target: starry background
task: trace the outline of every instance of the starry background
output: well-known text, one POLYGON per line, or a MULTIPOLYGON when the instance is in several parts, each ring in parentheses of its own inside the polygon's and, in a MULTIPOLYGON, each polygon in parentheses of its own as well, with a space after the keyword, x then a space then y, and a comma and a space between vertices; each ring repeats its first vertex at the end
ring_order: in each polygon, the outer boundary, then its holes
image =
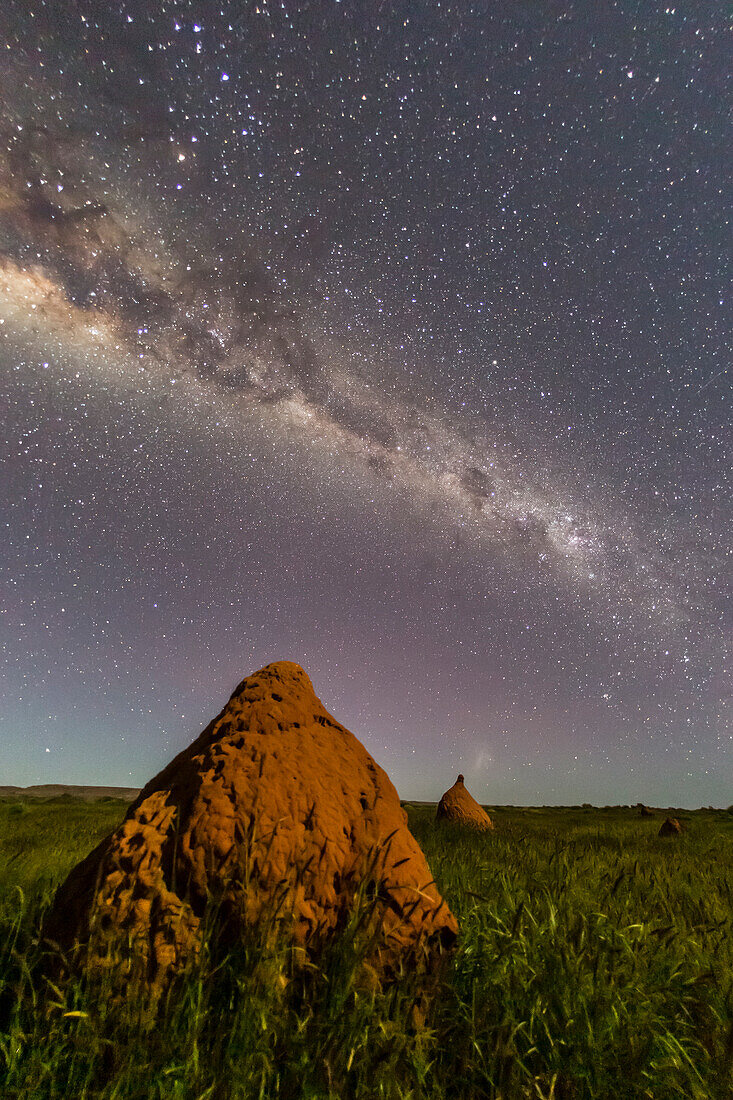
POLYGON ((361 739, 407 798, 437 798, 460 771, 483 802, 725 804, 733 801, 733 737, 730 718, 730 309, 725 268, 729 241, 724 5, 713 3, 337 3, 181 4, 27 0, 5 4, 0 19, 0 380, 3 511, 0 539, 0 783, 62 782, 140 785, 199 732, 244 675, 279 657, 303 663, 326 706, 361 739))

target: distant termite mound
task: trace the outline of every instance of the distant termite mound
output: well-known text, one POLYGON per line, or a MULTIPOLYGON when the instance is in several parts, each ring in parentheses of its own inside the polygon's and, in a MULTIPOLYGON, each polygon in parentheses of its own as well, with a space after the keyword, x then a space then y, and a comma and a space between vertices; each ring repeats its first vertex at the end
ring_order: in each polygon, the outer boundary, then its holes
POLYGON ((438 821, 445 821, 463 825, 482 831, 493 830, 493 824, 491 819, 484 809, 479 805, 467 790, 464 784, 464 776, 459 774, 454 785, 445 792, 438 803, 436 816, 438 821))
POLYGON ((683 831, 680 823, 677 818, 667 817, 661 826, 658 835, 661 837, 669 837, 681 835, 683 831))
POLYGON ((241 682, 222 711, 191 744, 146 785, 119 827, 73 870, 59 890, 45 925, 46 936, 66 950, 84 945, 90 966, 113 956, 113 943, 123 936, 132 952, 132 965, 158 990, 197 952, 206 908, 214 898, 228 936, 263 919, 308 952, 347 922, 357 895, 370 899, 374 968, 384 971, 406 956, 425 964, 455 941, 458 925, 434 885, 425 856, 411 834, 395 788, 355 736, 336 721, 319 701, 304 670, 292 662, 274 662, 241 682))

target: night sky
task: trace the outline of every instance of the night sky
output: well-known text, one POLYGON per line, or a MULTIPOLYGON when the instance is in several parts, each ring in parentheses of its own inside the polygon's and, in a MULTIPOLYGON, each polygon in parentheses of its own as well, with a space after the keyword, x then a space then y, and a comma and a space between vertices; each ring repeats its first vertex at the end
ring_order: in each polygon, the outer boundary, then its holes
POLYGON ((730 706, 731 355, 728 87, 725 6, 717 3, 361 3, 177 3, 10 0, 0 13, 0 445, 3 493, 0 532, 0 783, 142 784, 208 723, 243 676, 280 657, 302 663, 327 707, 364 742, 405 798, 436 799, 460 772, 483 803, 728 804, 733 801, 733 735, 730 706))

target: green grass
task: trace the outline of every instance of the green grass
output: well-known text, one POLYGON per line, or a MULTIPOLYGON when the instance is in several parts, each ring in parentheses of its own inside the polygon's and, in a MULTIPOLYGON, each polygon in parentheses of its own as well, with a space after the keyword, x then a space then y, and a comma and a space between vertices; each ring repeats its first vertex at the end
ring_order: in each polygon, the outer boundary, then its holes
POLYGON ((656 837, 661 818, 641 818, 631 809, 496 809, 494 835, 474 836, 435 826, 430 807, 408 807, 411 827, 426 853, 439 886, 460 922, 460 943, 453 959, 431 982, 408 973, 382 991, 367 988, 361 964, 364 949, 352 927, 325 951, 315 968, 296 968, 286 945, 265 947, 254 930, 234 953, 222 957, 212 936, 198 963, 170 994, 152 1028, 138 999, 115 999, 103 985, 68 978, 52 984, 43 976, 40 916, 66 872, 120 821, 125 806, 115 802, 90 804, 57 801, 45 803, 0 802, 0 1095, 9 1098, 211 1100, 235 1098, 456 1098, 588 1100, 731 1100, 733 1086, 733 814, 711 811, 684 814, 684 836, 665 841, 656 837))

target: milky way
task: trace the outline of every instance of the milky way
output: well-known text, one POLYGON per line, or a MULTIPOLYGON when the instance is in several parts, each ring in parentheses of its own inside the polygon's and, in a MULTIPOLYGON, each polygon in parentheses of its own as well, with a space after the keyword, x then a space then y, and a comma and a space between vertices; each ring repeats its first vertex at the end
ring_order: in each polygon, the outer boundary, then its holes
POLYGON ((725 296, 726 215, 722 24, 714 12, 651 8, 642 20, 623 4, 597 20, 567 4, 532 16, 511 6, 498 15, 415 5, 361 14, 322 3, 223 9, 84 4, 18 5, 4 16, 0 169, 0 322, 8 504, 2 568, 6 581, 2 768, 8 782, 141 782, 200 727, 243 674, 278 656, 302 662, 328 706, 365 741, 407 796, 435 797, 461 769, 486 802, 642 801, 692 804, 726 799, 731 777, 728 659, 730 568, 730 314, 725 296))

